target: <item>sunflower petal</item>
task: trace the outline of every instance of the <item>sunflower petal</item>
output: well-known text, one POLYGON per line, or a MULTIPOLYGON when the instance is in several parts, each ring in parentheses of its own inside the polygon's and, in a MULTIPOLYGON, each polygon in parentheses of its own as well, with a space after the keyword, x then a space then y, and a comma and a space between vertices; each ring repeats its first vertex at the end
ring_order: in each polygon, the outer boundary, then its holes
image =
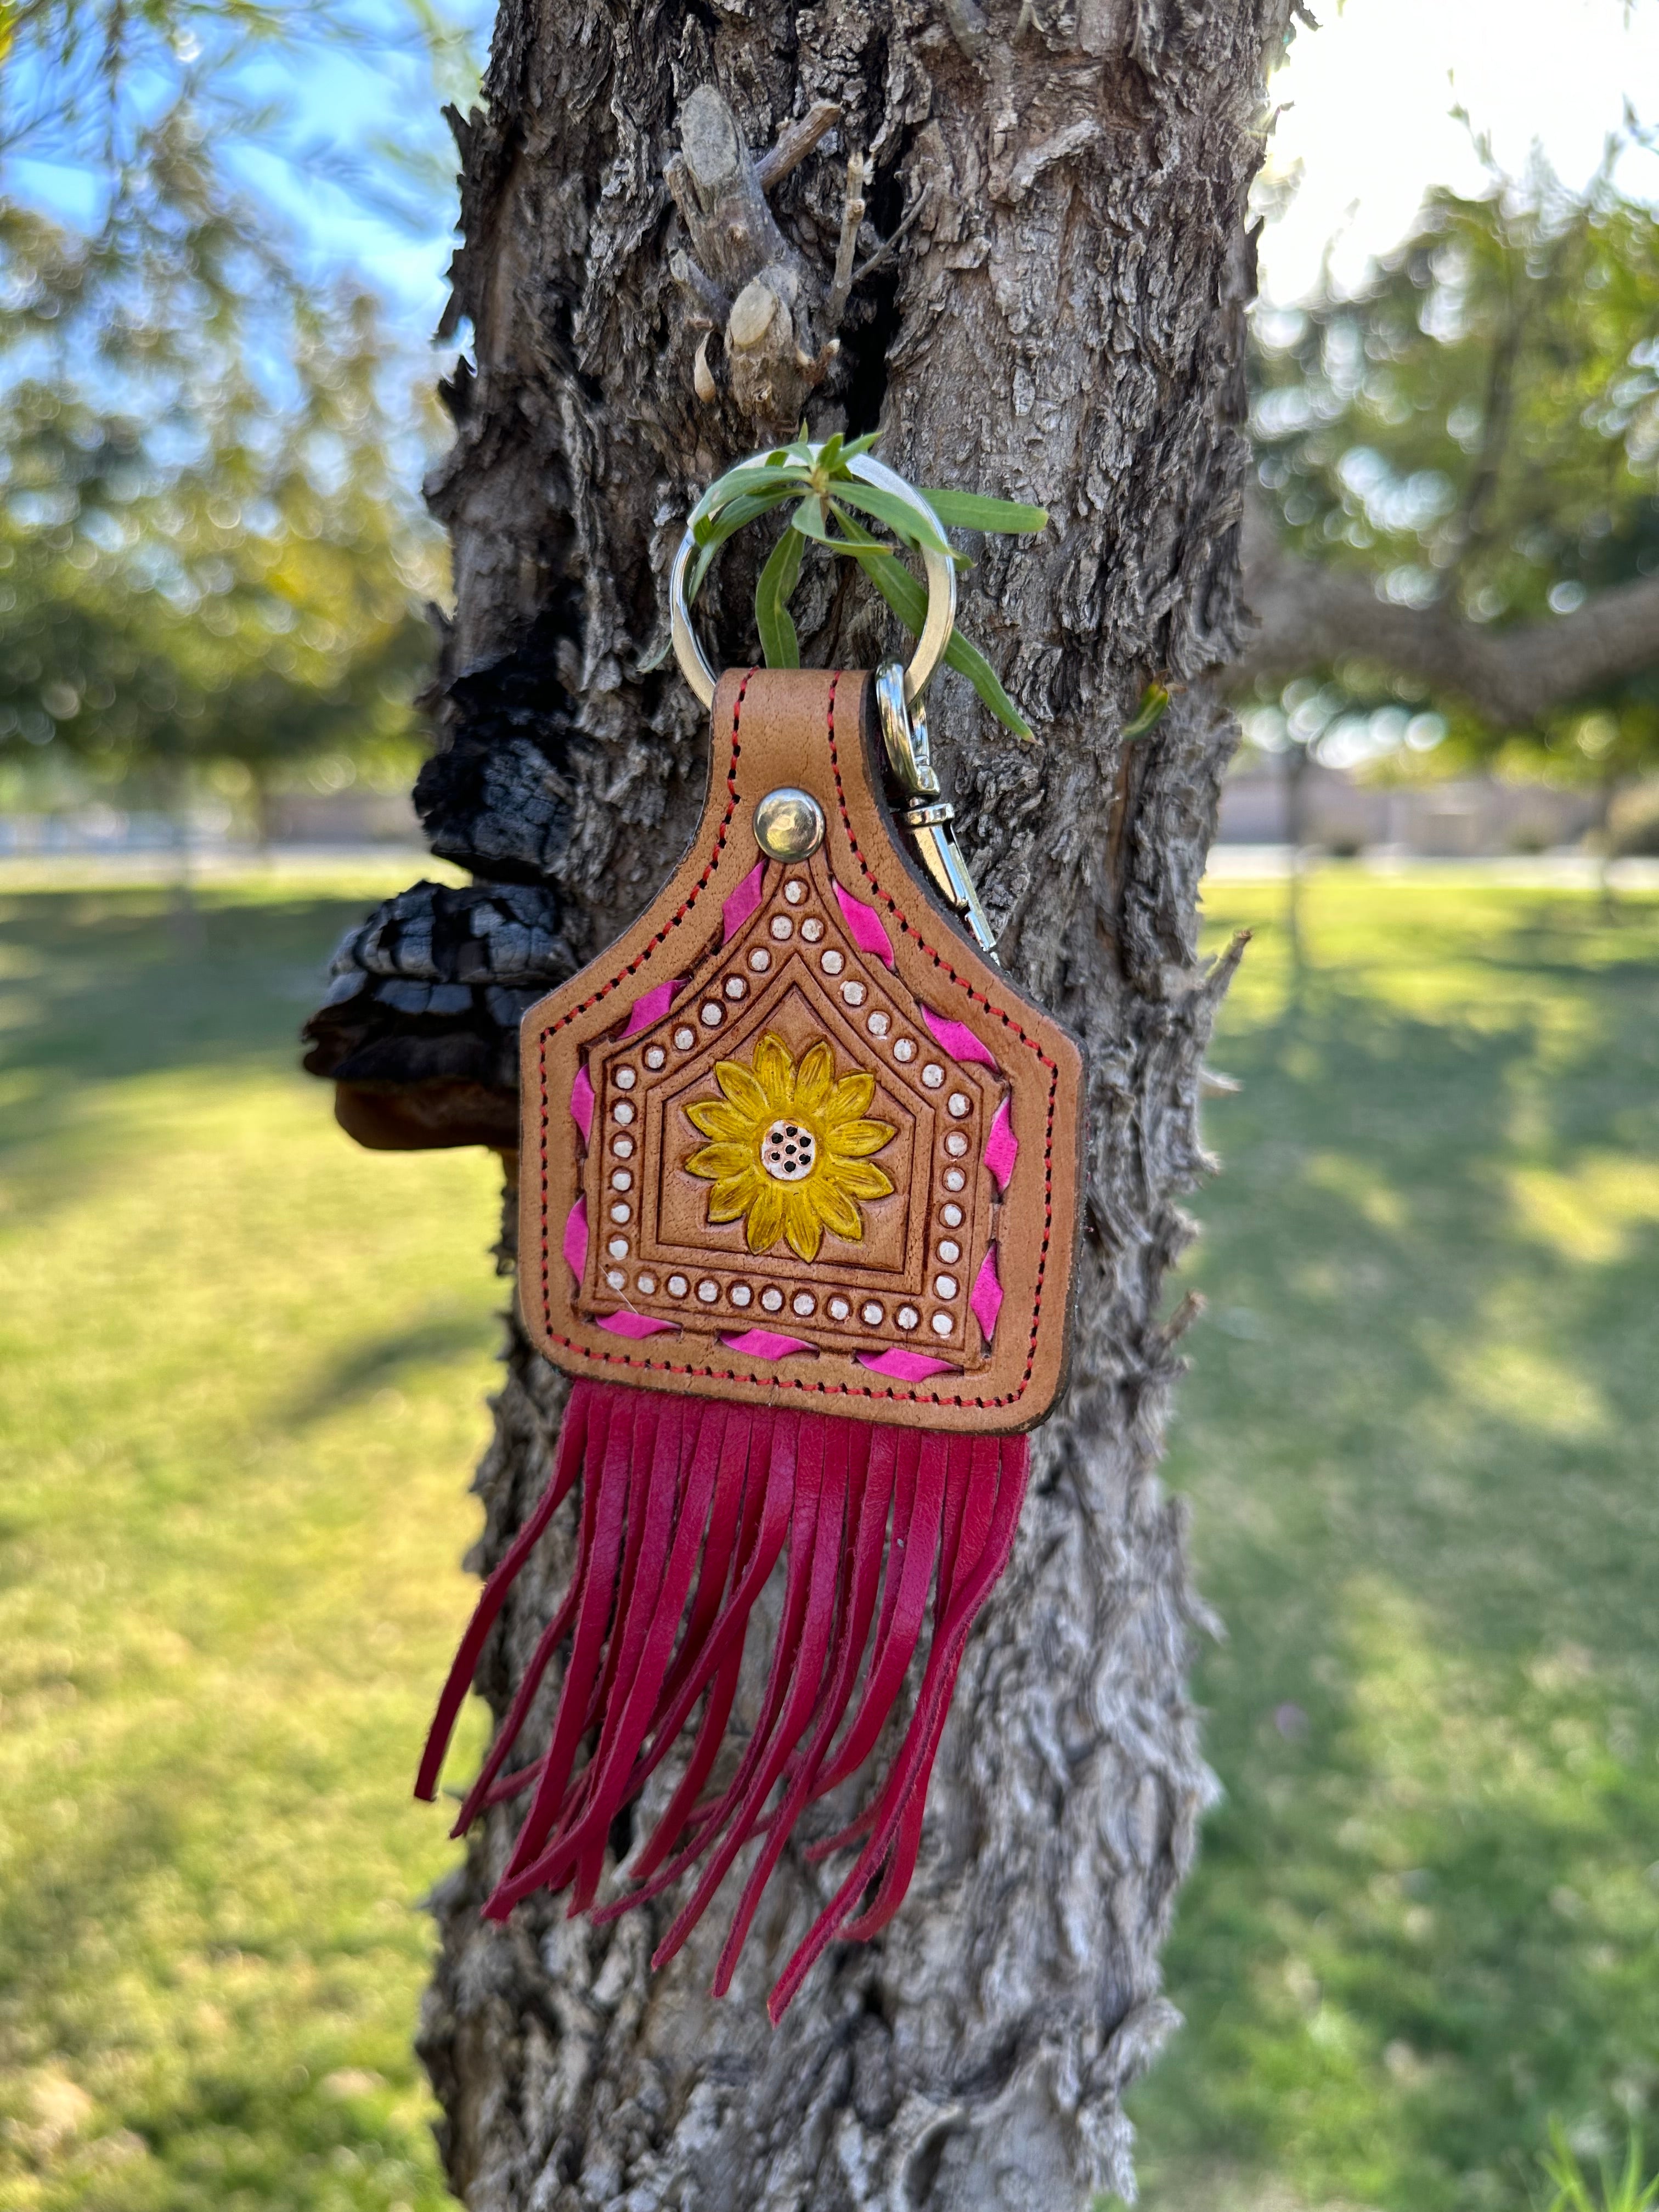
POLYGON ((687 1158, 684 1164, 688 1172, 702 1178, 729 1177, 754 1169, 754 1152, 752 1144, 741 1144, 722 1141, 705 1146, 687 1158))
POLYGON ((844 1078, 836 1085, 823 1110, 822 1117, 827 1129, 833 1131, 840 1125, 863 1115, 872 1100, 876 1080, 872 1073, 860 1072, 844 1078))
POLYGON ((799 1110, 816 1114, 830 1094, 834 1082, 834 1059, 829 1045, 820 1038, 811 1046, 800 1061, 796 1075, 793 1103, 799 1110))
POLYGON ((756 1197, 748 1215, 746 1228, 746 1240, 750 1251, 758 1254, 765 1251, 775 1243, 784 1226, 785 1192, 777 1184, 768 1182, 756 1197))
POLYGON ((763 1090, 768 1114, 775 1114, 788 1107, 794 1099, 794 1062, 787 1045, 773 1032, 764 1032, 755 1048, 753 1058, 754 1073, 763 1090))
POLYGON ((826 1144, 831 1158, 854 1159, 866 1158, 880 1151, 895 1135, 895 1126, 872 1119, 854 1120, 833 1130, 826 1144))
POLYGON ((803 1188, 793 1188, 785 1193, 785 1221, 788 1243, 802 1260, 811 1262, 817 1256, 823 1231, 819 1218, 820 1194, 803 1188))
POLYGON ((728 1141, 740 1141, 753 1136, 754 1121, 722 1100, 698 1101, 685 1109, 688 1117, 697 1129, 708 1137, 728 1141))
POLYGON ((848 1194, 851 1198, 867 1202, 892 1194, 894 1184, 882 1170, 865 1161, 830 1161, 821 1172, 820 1182, 848 1194))
POLYGON ((743 1173, 723 1176, 714 1182, 708 1197, 708 1218, 712 1226, 740 1219, 748 1211, 761 1180, 751 1168, 743 1173))
POLYGON ((823 1226, 848 1243, 859 1243, 864 1240, 864 1226, 861 1215, 851 1198, 830 1176, 821 1176, 813 1193, 823 1226))
POLYGON ((726 1099, 750 1124, 769 1119, 770 1109, 766 1091, 752 1071, 736 1061, 724 1060, 716 1063, 714 1073, 726 1099))

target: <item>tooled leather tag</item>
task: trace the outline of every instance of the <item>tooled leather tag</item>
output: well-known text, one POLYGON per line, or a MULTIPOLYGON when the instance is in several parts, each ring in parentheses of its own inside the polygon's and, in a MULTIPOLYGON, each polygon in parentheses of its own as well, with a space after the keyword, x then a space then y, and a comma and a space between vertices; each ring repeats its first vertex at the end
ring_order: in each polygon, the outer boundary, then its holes
POLYGON ((896 841, 880 794, 871 678, 858 672, 750 670, 725 675, 714 696, 710 791, 692 848, 665 891, 605 956, 531 1009, 522 1024, 521 1310, 533 1341, 568 1372, 738 1402, 788 1402, 870 1421, 983 1432, 1025 1430, 1045 1416, 1063 1383, 1080 1185, 1081 1060, 1071 1038, 1012 985, 941 910, 896 841), (752 828, 756 803, 789 785, 811 793, 826 818, 823 845, 804 862, 767 860, 752 828))

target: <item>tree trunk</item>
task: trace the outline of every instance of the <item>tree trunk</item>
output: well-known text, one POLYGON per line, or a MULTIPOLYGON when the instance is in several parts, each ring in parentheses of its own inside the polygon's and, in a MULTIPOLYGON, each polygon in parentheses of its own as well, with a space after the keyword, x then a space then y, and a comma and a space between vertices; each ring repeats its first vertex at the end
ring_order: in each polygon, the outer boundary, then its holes
MULTIPOLYGON (((644 9, 605 0, 503 0, 482 114, 456 124, 465 165, 455 308, 474 325, 477 363, 447 390, 459 436, 430 492, 454 539, 458 607, 443 670, 445 739, 419 793, 434 847, 473 869, 477 891, 407 893, 344 949, 313 1066, 362 1083, 376 1127, 399 1080, 435 1085, 422 1142, 466 1136, 466 1097, 501 1097, 521 1005, 610 940, 673 868, 696 814, 707 727, 671 665, 655 669, 667 562, 690 502, 710 476, 807 412, 815 434, 881 428, 883 456, 912 479, 1042 501, 1054 519, 1042 539, 977 546, 960 614, 1038 731, 1023 749, 948 672, 933 687, 934 735, 1006 963, 1079 1035, 1091 1070, 1090 1188, 1071 1395, 1039 1438, 1017 1558, 968 1653, 909 1900, 878 1942, 834 1949, 775 2033, 763 1995, 819 1903, 826 1875, 787 1855, 727 2001, 708 1997, 720 1910, 661 1975, 646 1963, 674 1900, 595 1930, 538 1899, 497 1928, 478 1917, 519 1809, 501 1807, 436 1904, 444 1943, 422 2032, 452 2185, 475 2212, 648 2208, 1079 2207, 1097 2187, 1133 2190, 1121 2092, 1175 2025, 1157 1954, 1211 1788, 1182 1680, 1193 1623, 1180 1514, 1154 1478, 1182 1313, 1160 1322, 1164 1273, 1190 1234, 1175 1200, 1206 1169, 1196 1122, 1200 1057, 1230 967, 1195 957, 1196 894, 1234 729, 1203 680, 1238 647, 1243 314, 1254 277, 1244 196, 1258 159, 1262 71, 1285 35, 1288 0, 816 0, 644 9), (1153 679, 1176 694, 1150 735, 1119 735, 1153 679), (872 159, 863 230, 843 223, 850 153, 872 159), (833 270, 865 262, 903 225, 896 247, 842 301, 833 270)), ((489 1517, 476 1565, 496 1559, 542 1484, 565 1388, 514 1330, 481 1489, 489 1517)), ((807 660, 871 666, 890 642, 878 600, 810 561, 797 609, 807 660)), ((498 1714, 568 1569, 568 1529, 546 1540, 489 1653, 483 1682, 498 1714)), ((717 665, 753 657, 744 607, 766 541, 729 547, 704 614, 717 665)))

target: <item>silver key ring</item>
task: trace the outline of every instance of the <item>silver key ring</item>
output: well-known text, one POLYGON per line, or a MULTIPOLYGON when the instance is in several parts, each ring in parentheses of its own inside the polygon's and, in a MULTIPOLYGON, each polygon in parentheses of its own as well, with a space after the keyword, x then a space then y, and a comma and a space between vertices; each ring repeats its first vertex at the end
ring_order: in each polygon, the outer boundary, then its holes
MULTIPOLYGON (((919 700, 944 653, 954 624, 956 605, 955 564, 943 553, 927 544, 921 548, 929 597, 924 627, 902 680, 908 706, 919 700)), ((692 628, 685 592, 688 576, 700 549, 689 525, 674 557, 669 578, 672 639, 679 665, 690 689, 705 708, 712 708, 717 678, 692 628)), ((867 453, 856 456, 847 465, 850 473, 877 489, 904 501, 932 533, 941 530, 937 517, 920 494, 893 470, 867 453)), ((771 447, 740 465, 746 467, 763 464, 771 447)))

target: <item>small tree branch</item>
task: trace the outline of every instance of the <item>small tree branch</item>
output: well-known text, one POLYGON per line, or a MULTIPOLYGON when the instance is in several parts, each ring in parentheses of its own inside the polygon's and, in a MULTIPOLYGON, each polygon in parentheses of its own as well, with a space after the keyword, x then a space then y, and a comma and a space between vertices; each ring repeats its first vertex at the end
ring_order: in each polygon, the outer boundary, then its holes
POLYGON ((665 171, 665 179, 690 234, 694 258, 705 276, 735 294, 762 268, 780 265, 800 273, 799 261, 780 232, 768 204, 757 165, 747 149, 730 106, 713 86, 696 86, 679 113, 681 151, 665 171))
POLYGON ((756 163, 756 179, 762 191, 769 193, 799 166, 841 118, 842 109, 836 101, 823 100, 814 102, 805 116, 787 124, 769 151, 756 163))
POLYGON ((839 329, 852 290, 858 235, 866 211, 865 191, 869 180, 870 165, 861 152, 854 151, 848 156, 847 189, 835 271, 825 313, 826 324, 832 333, 839 329))
MULTIPOLYGON (((752 424, 771 434, 794 429, 805 402, 835 357, 833 348, 817 347, 813 293, 804 262, 777 227, 763 189, 795 165, 840 112, 835 103, 822 100, 785 133, 763 162, 751 156, 730 105, 711 84, 695 88, 679 112, 680 149, 667 163, 664 176, 685 229, 690 252, 677 249, 670 258, 671 271, 693 303, 688 321, 723 329, 729 399, 752 424)), ((704 405, 720 397, 707 349, 701 346, 692 366, 693 387, 704 405)))
POLYGON ((1542 714, 1659 665, 1659 578, 1643 579, 1599 592, 1573 614, 1498 629, 1483 627, 1437 607, 1420 611, 1382 599, 1370 579, 1290 554, 1278 542, 1268 518, 1252 508, 1245 525, 1246 592, 1257 623, 1257 635, 1235 668, 1242 679, 1282 678, 1352 655, 1364 657, 1460 696, 1499 730, 1531 727, 1542 714))
POLYGON ((927 204, 928 192, 924 189, 917 196, 894 230, 854 272, 851 280, 851 289, 854 289, 893 258, 898 246, 915 222, 927 204))
POLYGON ((1515 410, 1516 377, 1528 319, 1527 307, 1516 298, 1513 271, 1508 258, 1502 264, 1508 296, 1506 316, 1494 345, 1489 368, 1480 452, 1458 513, 1448 532, 1462 561, 1485 540, 1505 458, 1515 410))

